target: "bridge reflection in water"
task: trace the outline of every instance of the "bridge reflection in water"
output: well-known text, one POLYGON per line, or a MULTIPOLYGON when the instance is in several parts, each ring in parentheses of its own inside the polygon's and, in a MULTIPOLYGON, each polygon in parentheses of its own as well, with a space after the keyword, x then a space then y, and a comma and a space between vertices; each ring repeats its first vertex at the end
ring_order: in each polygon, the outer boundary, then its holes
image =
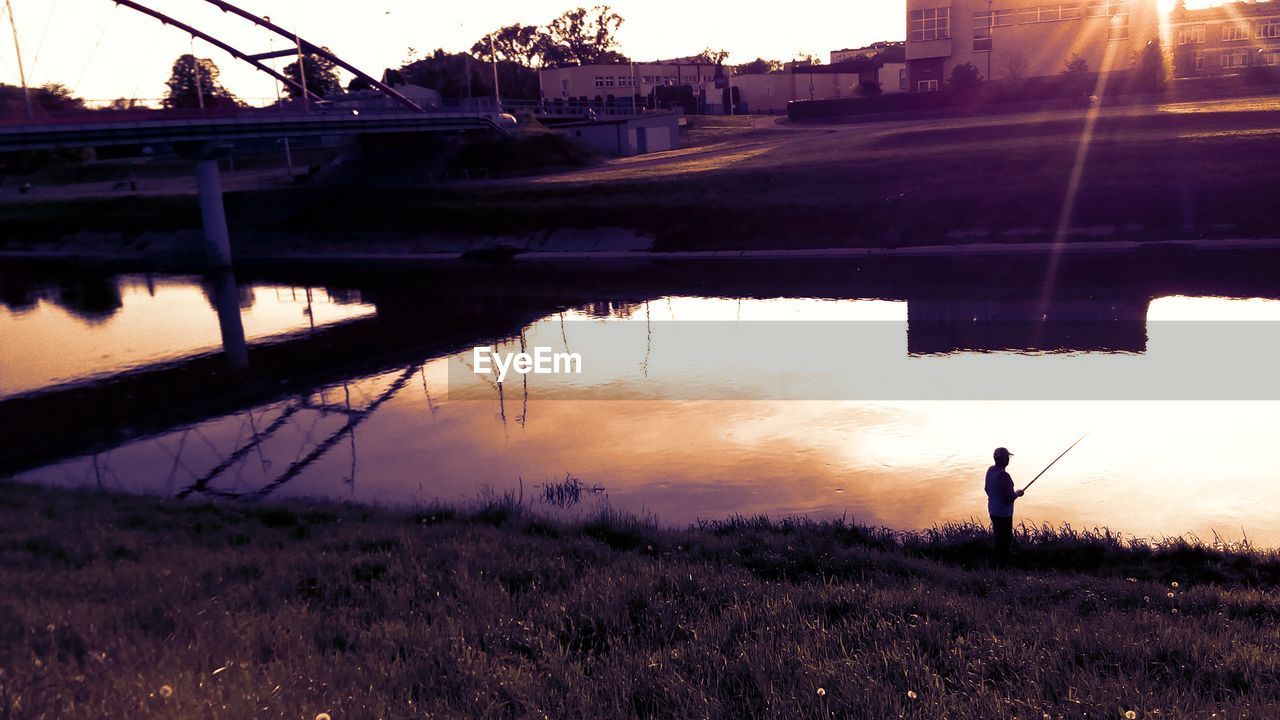
MULTIPOLYGON (((298 281, 355 291, 377 314, 247 345, 235 323, 238 291, 230 274, 210 278, 210 297, 219 311, 227 352, 186 358, 73 387, 26 394, 0 402, 0 422, 12 430, 3 458, 4 468, 44 482, 91 483, 151 492, 253 499, 276 494, 335 494, 341 481, 350 495, 389 502, 473 495, 480 485, 512 483, 521 468, 530 482, 592 467, 616 499, 627 497, 627 480, 647 473, 654 488, 633 488, 646 508, 695 509, 700 515, 757 510, 819 511, 830 506, 806 497, 776 497, 795 491, 785 484, 765 490, 758 484, 794 472, 798 483, 830 483, 850 470, 840 449, 825 446, 822 463, 788 431, 762 436, 748 451, 714 429, 741 435, 767 415, 791 416, 806 403, 708 405, 695 397, 671 396, 659 404, 614 400, 548 403, 550 386, 535 377, 486 384, 482 394, 455 393, 447 373, 450 361, 476 344, 550 342, 582 352, 595 318, 629 318, 634 323, 712 308, 711 315, 730 321, 769 308, 799 319, 844 300, 899 305, 908 325, 902 353, 909 357, 1025 353, 1123 356, 1148 353, 1147 313, 1153 299, 1172 296, 1276 298, 1274 257, 1215 255, 1211 258, 1170 256, 1125 263, 1073 260, 1064 268, 1059 296, 1042 319, 1030 318, 1036 268, 1025 259, 993 267, 989 260, 831 263, 793 268, 760 265, 651 267, 600 273, 516 266, 349 275, 341 271, 245 273, 249 283, 298 281), (722 466, 676 466, 689 448, 699 448, 722 466), (921 284, 919 277, 950 279, 921 284)), ((886 410, 845 405, 842 412, 870 424, 857 431, 819 407, 803 423, 832 422, 832 432, 870 453, 874 450, 848 433, 876 433, 886 410)), ((933 518, 892 517, 868 504, 861 515, 897 524, 935 521, 940 502, 968 502, 951 489, 921 501, 933 518)), ((672 349, 639 345, 633 361, 637 378, 659 368, 672 349)), ((939 489, 949 466, 923 476, 920 489, 939 489)), ((881 471, 857 465, 871 483, 881 471)), ((848 493, 833 502, 857 500, 848 493)))

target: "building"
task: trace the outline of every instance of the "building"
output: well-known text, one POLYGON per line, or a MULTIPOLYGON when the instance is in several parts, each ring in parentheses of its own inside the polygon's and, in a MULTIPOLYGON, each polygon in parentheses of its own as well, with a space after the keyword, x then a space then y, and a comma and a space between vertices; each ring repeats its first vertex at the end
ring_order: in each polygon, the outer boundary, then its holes
POLYGON ((1139 61, 1140 51, 1150 40, 1159 40, 1159 20, 1156 0, 1075 0, 1068 2, 1049 2, 1045 0, 907 0, 907 73, 911 92, 926 92, 943 88, 954 67, 969 63, 986 79, 1011 80, 1058 75, 1073 56, 1083 57, 1091 71, 1128 69, 1139 61))
POLYGON ((1172 12, 1170 18, 1170 40, 1173 50, 1173 69, 1175 77, 1201 77, 1240 74, 1250 67, 1280 67, 1280 2, 1272 0, 1261 2, 1237 2, 1214 7, 1188 10, 1182 2, 1172 12))
POLYGON ((539 71, 541 94, 544 102, 608 103, 622 103, 634 100, 640 107, 657 87, 690 86, 698 97, 711 96, 711 102, 720 103, 720 95, 715 86, 717 75, 723 73, 720 66, 705 63, 671 61, 666 62, 590 65, 543 69, 539 71))
POLYGON ((902 63, 859 62, 847 61, 838 65, 801 67, 782 73, 736 75, 730 78, 730 84, 736 90, 739 113, 786 113, 788 102, 798 100, 846 98, 859 96, 863 82, 877 82, 883 94, 903 92, 907 90, 906 64, 902 63))
POLYGON ((645 115, 555 124, 553 130, 584 144, 603 154, 615 156, 630 156, 669 150, 679 147, 680 136, 678 123, 681 116, 676 113, 650 113, 645 115))
POLYGON ((834 65, 854 59, 860 56, 868 58, 884 54, 900 53, 905 44, 901 42, 892 42, 884 41, 860 48, 848 48, 840 50, 834 50, 830 52, 830 64, 834 65))

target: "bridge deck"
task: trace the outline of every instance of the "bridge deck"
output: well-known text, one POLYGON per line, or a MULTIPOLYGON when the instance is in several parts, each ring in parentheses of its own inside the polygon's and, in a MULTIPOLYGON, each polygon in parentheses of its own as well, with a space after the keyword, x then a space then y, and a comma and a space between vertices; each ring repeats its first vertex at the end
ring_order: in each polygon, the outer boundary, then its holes
POLYGON ((227 142, 250 139, 401 133, 482 131, 505 132, 499 115, 494 113, 441 112, 437 113, 396 112, 360 113, 325 110, 311 113, 287 113, 264 111, 226 116, 201 116, 176 119, 112 120, 0 126, 0 152, 80 148, 113 145, 190 142, 227 142))

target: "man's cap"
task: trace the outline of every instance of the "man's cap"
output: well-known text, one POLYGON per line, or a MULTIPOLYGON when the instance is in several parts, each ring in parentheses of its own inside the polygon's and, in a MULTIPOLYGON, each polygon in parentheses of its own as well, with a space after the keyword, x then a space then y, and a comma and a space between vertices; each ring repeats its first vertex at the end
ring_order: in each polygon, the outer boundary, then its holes
POLYGON ((1013 454, 1007 448, 999 447, 994 450, 993 456, 995 459, 1006 458, 1011 457, 1013 454))

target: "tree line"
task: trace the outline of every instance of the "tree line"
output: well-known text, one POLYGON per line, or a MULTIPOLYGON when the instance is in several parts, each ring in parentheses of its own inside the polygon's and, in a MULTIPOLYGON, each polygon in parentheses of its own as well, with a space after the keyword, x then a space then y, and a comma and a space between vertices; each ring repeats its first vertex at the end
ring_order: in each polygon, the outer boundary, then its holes
MULTIPOLYGON (((422 56, 412 47, 401 67, 386 70, 389 84, 409 83, 435 89, 447 98, 492 97, 495 66, 502 98, 536 100, 540 96, 537 69, 599 64, 625 64, 631 60, 620 51, 617 34, 626 20, 608 5, 571 8, 543 25, 525 25, 518 23, 500 27, 476 40, 466 52, 450 52, 440 48, 422 56)), ((171 65, 163 107, 177 109, 213 109, 245 106, 244 102, 222 84, 218 65, 211 59, 183 53, 171 65)), ((344 92, 336 66, 325 57, 309 53, 283 67, 281 73, 295 84, 280 88, 286 97, 297 100, 300 85, 319 98, 344 92)), ((739 74, 780 72, 783 63, 759 58, 734 69, 739 74)), ((729 53, 707 47, 693 61, 721 67, 729 53)), ((367 90, 370 85, 356 77, 344 88, 349 91, 367 90)), ((121 98, 108 107, 124 110, 135 106, 135 101, 121 98)))

